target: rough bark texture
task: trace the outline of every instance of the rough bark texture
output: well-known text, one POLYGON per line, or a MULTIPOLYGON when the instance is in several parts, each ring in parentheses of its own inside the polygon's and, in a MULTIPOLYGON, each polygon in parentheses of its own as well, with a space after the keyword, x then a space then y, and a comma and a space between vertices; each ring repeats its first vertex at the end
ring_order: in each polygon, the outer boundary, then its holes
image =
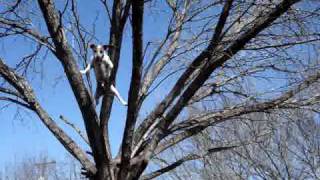
POLYGON ((122 143, 121 158, 120 171, 119 169, 118 179, 127 179, 129 173, 128 172, 130 169, 130 160, 132 152, 132 144, 134 129, 138 114, 138 109, 139 91, 141 83, 141 79, 143 58, 143 15, 144 1, 132 1, 132 29, 133 39, 132 44, 134 48, 133 50, 132 69, 131 82, 129 92, 128 107, 127 116, 123 138, 122 143))
POLYGON ((95 110, 95 106, 92 99, 87 90, 84 83, 77 64, 72 54, 71 49, 68 44, 62 24, 58 21, 60 20, 59 16, 55 9, 54 2, 49 0, 39 0, 38 2, 46 23, 47 24, 47 28, 53 40, 56 50, 55 54, 61 63, 64 69, 67 76, 72 89, 76 98, 83 117, 90 144, 98 171, 98 176, 105 176, 105 170, 104 166, 108 165, 110 160, 107 156, 106 147, 102 132, 99 127, 99 121, 98 116, 95 110))
POLYGON ((66 149, 83 165, 86 170, 93 174, 97 172, 95 165, 89 160, 87 156, 77 144, 57 125, 51 118, 48 114, 41 106, 38 102, 34 93, 32 89, 23 77, 20 76, 7 66, 4 63, 2 59, 0 59, 0 75, 16 89, 29 106, 31 110, 35 111, 39 118, 45 125, 53 134, 66 149))
MULTIPOLYGON (((218 4, 221 12, 217 17, 215 26, 201 51, 191 59, 182 73, 175 78, 175 83, 166 96, 155 106, 141 123, 137 125, 140 110, 144 101, 147 97, 151 87, 155 85, 161 73, 179 51, 179 43, 184 42, 183 30, 187 23, 192 21, 193 17, 206 9, 191 8, 193 1, 187 0, 180 4, 173 1, 167 1, 167 5, 172 12, 172 19, 165 40, 162 41, 144 72, 144 44, 143 40, 144 34, 144 8, 146 1, 140 0, 114 1, 112 5, 112 13, 109 15, 109 5, 107 1, 101 0, 107 10, 110 22, 109 44, 114 46, 108 52, 114 65, 107 87, 115 83, 120 57, 125 26, 130 15, 131 16, 132 42, 133 49, 130 88, 128 94, 128 106, 121 147, 116 157, 112 159, 108 128, 114 96, 108 88, 104 96, 99 115, 90 93, 87 89, 80 73, 78 65, 71 47, 68 43, 62 19, 62 13, 58 13, 53 0, 37 0, 50 36, 50 40, 35 30, 28 28, 17 22, 0 18, 0 25, 21 30, 42 45, 46 46, 56 57, 61 64, 77 102, 82 115, 89 144, 94 163, 83 150, 59 127, 42 107, 38 101, 35 94, 26 79, 10 68, 0 59, 0 76, 12 86, 14 90, 0 87, 0 92, 17 98, 0 98, 0 100, 10 101, 35 112, 39 118, 60 142, 81 164, 88 178, 95 180, 102 180, 147 179, 155 178, 176 168, 185 162, 198 159, 208 154, 226 150, 238 147, 238 145, 230 146, 223 146, 207 150, 206 154, 193 154, 187 155, 163 168, 142 176, 147 166, 152 158, 188 138, 198 134, 209 127, 225 121, 231 118, 255 112, 264 112, 281 107, 293 105, 291 98, 319 80, 320 74, 316 73, 306 78, 294 88, 289 89, 279 96, 263 102, 253 102, 240 106, 236 106, 219 111, 205 113, 193 116, 174 124, 181 112, 192 102, 199 101, 216 92, 215 87, 203 93, 197 94, 205 85, 211 75, 241 51, 263 31, 272 26, 278 18, 288 11, 298 0, 284 0, 271 6, 247 24, 248 28, 242 28, 240 33, 236 33, 231 38, 227 36, 229 31, 242 17, 231 22, 230 17, 234 13, 233 6, 236 0, 227 0, 210 4, 207 8, 218 4), (159 53, 164 56, 158 58, 159 53), (189 15, 189 11, 195 14, 189 15)), ((86 140, 85 134, 80 136, 86 140)), ((80 129, 74 128, 80 133, 80 129)))

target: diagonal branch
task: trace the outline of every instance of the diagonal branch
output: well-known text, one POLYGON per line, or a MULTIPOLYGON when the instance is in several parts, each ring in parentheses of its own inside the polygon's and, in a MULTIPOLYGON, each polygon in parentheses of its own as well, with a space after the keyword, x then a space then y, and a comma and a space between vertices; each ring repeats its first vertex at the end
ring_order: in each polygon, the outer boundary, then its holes
POLYGON ((16 99, 15 99, 8 97, 0 97, 0 101, 6 101, 17 104, 18 105, 22 106, 28 109, 31 109, 29 105, 16 99))
POLYGON ((45 45, 47 47, 52 51, 54 52, 55 51, 54 48, 50 42, 49 43, 48 37, 42 36, 39 32, 34 29, 31 29, 25 26, 25 25, 18 22, 14 21, 8 19, 0 18, 0 24, 3 24, 12 28, 18 29, 18 30, 22 31, 23 34, 27 34, 28 35, 33 39, 41 44, 45 45))
POLYGON ((215 29, 215 31, 207 48, 196 57, 194 61, 190 64, 186 71, 182 74, 170 92, 163 101, 159 104, 157 108, 151 112, 148 116, 141 124, 136 131, 135 140, 140 139, 154 122, 154 120, 162 116, 163 114, 172 103, 175 99, 183 90, 183 88, 187 83, 194 72, 201 66, 202 66, 205 61, 213 56, 213 52, 218 45, 218 41, 220 40, 221 36, 220 36, 225 24, 231 8, 233 0, 228 0, 225 4, 222 11, 219 21, 215 29))
POLYGON ((111 24, 111 16, 109 8, 107 2, 107 0, 100 0, 104 7, 106 11, 106 13, 111 24))
POLYGON ((320 79, 320 71, 314 75, 309 76, 308 78, 292 89, 284 93, 279 97, 269 101, 254 104, 250 105, 233 107, 222 111, 212 113, 212 112, 199 115, 188 120, 172 126, 166 134, 166 136, 178 131, 182 131, 182 132, 169 139, 169 140, 159 145, 155 151, 156 154, 160 153, 178 143, 190 137, 199 133, 203 130, 210 126, 223 122, 231 118, 255 112, 263 112, 267 111, 276 107, 288 106, 289 103, 288 100, 296 95, 320 79))
MULTIPOLYGON (((243 71, 241 71, 238 75, 232 76, 228 78, 218 82, 208 83, 201 87, 197 92, 192 98, 189 102, 188 105, 190 105, 194 103, 199 102, 207 97, 212 96, 210 95, 217 94, 222 92, 224 92, 220 90, 216 90, 220 87, 222 87, 235 80, 244 76, 246 76, 259 72, 263 71, 265 67, 261 68, 259 67, 258 67, 251 69, 247 69, 243 71)), ((233 92, 235 94, 246 96, 246 95, 239 92, 233 92)), ((229 91, 231 92, 233 91, 229 91)))
POLYGON ((67 120, 64 116, 60 115, 59 118, 65 123, 75 130, 78 134, 84 141, 85 143, 89 145, 89 142, 87 137, 81 132, 80 128, 79 128, 74 124, 67 120))
POLYGON ((94 164, 89 160, 87 156, 77 144, 57 125, 51 118, 48 114, 41 106, 37 100, 35 95, 32 89, 24 78, 15 73, 14 71, 4 64, 0 58, 0 75, 20 93, 24 98, 30 109, 31 109, 37 114, 40 119, 45 125, 53 134, 57 139, 66 149, 68 151, 79 161, 86 170, 92 174, 96 173, 96 169, 94 164))
POLYGON ((196 160, 204 157, 213 153, 219 152, 232 149, 237 147, 239 146, 228 146, 224 147, 219 147, 208 149, 205 154, 201 155, 194 154, 190 154, 185 156, 173 163, 165 167, 154 172, 152 172, 141 177, 142 180, 147 180, 152 179, 171 171, 183 164, 189 161, 196 160))
POLYGON ((127 117, 124 132, 122 143, 120 172, 119 173, 119 179, 125 179, 127 173, 126 173, 129 167, 128 164, 130 164, 130 159, 132 151, 132 142, 134 130, 138 114, 139 105, 138 101, 139 97, 139 91, 141 83, 141 79, 143 58, 143 21, 144 5, 144 1, 132 1, 132 28, 133 38, 132 42, 133 46, 132 72, 129 94, 128 103, 127 117))
MULTIPOLYGON (((184 8, 180 14, 177 9, 175 13, 174 11, 174 15, 176 20, 175 30, 173 36, 172 34, 172 39, 169 44, 164 56, 160 58, 154 66, 153 66, 151 70, 150 67, 147 67, 147 71, 144 78, 143 79, 143 84, 141 87, 140 97, 139 101, 143 101, 150 87, 157 77, 163 68, 168 64, 171 59, 171 57, 174 53, 176 50, 178 46, 178 41, 181 35, 183 25, 185 24, 185 18, 186 18, 188 13, 187 13, 191 3, 189 2, 191 1, 187 0, 185 3, 184 8)), ((163 44, 160 45, 158 50, 156 51, 155 55, 157 55, 160 51, 167 39, 171 35, 171 31, 169 29, 165 40, 163 44)), ((151 66, 153 64, 154 58, 157 56, 154 56, 149 65, 151 66)))
POLYGON ((106 150, 106 146, 103 140, 103 136, 98 124, 99 120, 97 114, 95 110, 95 106, 91 97, 87 89, 86 88, 75 59, 73 55, 69 44, 68 44, 66 36, 58 14, 56 11, 54 3, 52 0, 37 0, 43 15, 49 32, 56 48, 56 56, 62 64, 74 94, 77 101, 83 117, 91 148, 92 148, 94 159, 97 165, 108 163, 109 161, 106 150))
POLYGON ((13 90, 7 88, 1 87, 0 88, 0 92, 10 95, 17 97, 21 99, 23 99, 23 96, 17 92, 13 90))
POLYGON ((300 0, 284 0, 279 4, 272 10, 260 18, 256 19, 253 24, 253 27, 249 29, 233 42, 231 44, 219 57, 213 58, 213 56, 209 56, 209 61, 200 69, 200 73, 194 79, 179 98, 175 104, 163 119, 161 120, 153 138, 152 138, 151 142, 145 151, 146 155, 146 159, 149 159, 157 145, 162 138, 161 138, 167 129, 179 114, 193 96, 197 91, 204 83, 210 76, 213 71, 222 65, 231 58, 238 52, 252 39, 259 33, 263 30, 268 27, 280 16, 284 13, 295 3, 300 0))

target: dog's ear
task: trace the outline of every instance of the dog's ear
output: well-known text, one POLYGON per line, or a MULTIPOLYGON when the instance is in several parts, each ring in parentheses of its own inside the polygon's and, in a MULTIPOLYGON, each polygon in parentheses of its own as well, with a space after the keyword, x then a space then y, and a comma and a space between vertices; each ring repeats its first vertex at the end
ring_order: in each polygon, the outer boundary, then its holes
POLYGON ((96 45, 95 44, 91 44, 88 46, 92 49, 95 49, 96 47, 96 45))
POLYGON ((115 47, 112 45, 103 45, 103 49, 106 50, 109 48, 115 47))

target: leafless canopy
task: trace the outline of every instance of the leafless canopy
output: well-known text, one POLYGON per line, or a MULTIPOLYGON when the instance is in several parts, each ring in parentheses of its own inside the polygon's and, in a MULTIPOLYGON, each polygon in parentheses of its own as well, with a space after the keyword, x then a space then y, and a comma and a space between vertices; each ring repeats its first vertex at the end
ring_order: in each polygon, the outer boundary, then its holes
POLYGON ((108 126, 114 97, 108 90, 104 96, 100 110, 96 108, 92 96, 92 84, 90 76, 82 77, 79 70, 89 63, 88 54, 88 43, 100 41, 93 24, 93 28, 85 25, 78 7, 82 1, 68 0, 56 2, 52 0, 39 0, 34 4, 26 0, 0 1, 0 38, 5 39, 22 37, 36 48, 15 65, 10 64, 11 59, 0 58, 0 100, 6 103, 13 103, 35 113, 40 120, 74 158, 78 160, 83 167, 84 173, 88 178, 96 180, 109 179, 149 179, 157 177, 178 167, 185 162, 198 159, 213 153, 236 148, 244 144, 223 144, 218 147, 209 147, 200 154, 193 152, 164 167, 153 172, 145 171, 149 163, 158 158, 161 154, 209 128, 255 113, 274 113, 281 109, 295 109, 304 108, 316 113, 320 93, 304 93, 311 88, 318 88, 320 75, 317 51, 319 44, 319 2, 315 1, 299 2, 299 0, 219 0, 215 1, 197 0, 169 0, 165 2, 153 0, 125 0, 111 1, 103 0, 91 1, 101 7, 99 14, 105 17, 109 35, 109 44, 115 47, 109 50, 110 57, 114 64, 114 69, 108 83, 115 83, 122 50, 122 43, 131 43, 132 52, 131 80, 129 84, 127 113, 122 115, 126 118, 121 147, 117 155, 111 155, 108 126), (37 58, 48 58, 44 54, 50 56, 62 65, 61 74, 66 77, 70 86, 64 88, 72 91, 82 116, 85 129, 80 129, 64 117, 61 109, 61 119, 73 128, 91 148, 89 154, 58 125, 39 101, 39 96, 33 86, 30 71, 38 65, 37 58), (162 26, 150 39, 148 26, 156 25, 161 22, 162 26), (123 41, 126 31, 130 32, 132 41, 123 41), (160 18, 159 22, 149 23, 155 15, 160 18), (197 109, 197 113, 190 113, 193 109, 197 109), (161 99, 155 97, 161 93, 161 99))

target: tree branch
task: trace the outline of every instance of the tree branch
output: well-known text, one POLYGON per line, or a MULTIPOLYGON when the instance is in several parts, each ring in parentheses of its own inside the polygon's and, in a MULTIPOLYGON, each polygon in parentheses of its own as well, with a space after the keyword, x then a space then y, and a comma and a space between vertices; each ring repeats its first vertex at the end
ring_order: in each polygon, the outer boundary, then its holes
POLYGON ((120 26, 124 27, 126 23, 127 19, 129 15, 130 9, 132 3, 131 1, 133 0, 127 0, 123 10, 122 10, 123 12, 121 16, 120 22, 120 26))
MULTIPOLYGON (((178 41, 180 37, 182 30, 183 25, 184 25, 188 10, 191 4, 189 0, 186 0, 185 3, 184 8, 180 14, 177 9, 174 13, 176 18, 176 23, 175 30, 173 35, 168 48, 166 51, 164 56, 160 58, 157 62, 152 68, 152 69, 147 68, 147 71, 145 76, 143 80, 143 84, 140 91, 140 97, 139 101, 143 101, 150 87, 161 71, 169 62, 171 59, 171 57, 176 50, 178 46, 178 41)), ((161 44, 156 54, 160 52, 161 49, 164 44, 161 44)), ((150 67, 152 64, 154 59, 152 59, 150 63, 150 67)), ((168 35, 171 35, 170 30, 168 30, 168 35)), ((169 38, 167 35, 166 38, 168 37, 169 38)), ((162 41, 165 42, 167 41, 162 41)))
POLYGON ((37 31, 33 29, 28 28, 24 25, 15 21, 13 21, 6 19, 0 17, 0 24, 3 24, 13 28, 18 29, 24 34, 26 34, 30 36, 33 39, 43 45, 47 47, 52 51, 54 52, 55 50, 51 43, 48 41, 48 37, 43 36, 37 31))
POLYGON ((100 0, 103 5, 104 5, 108 18, 111 24, 111 16, 109 8, 107 2, 107 0, 100 0))
POLYGON ((22 106, 28 109, 32 109, 31 108, 28 104, 26 104, 23 102, 19 101, 19 100, 8 97, 0 97, 0 101, 6 101, 17 104, 18 105, 22 106))
POLYGON ((48 114, 41 106, 37 100, 35 95, 32 89, 24 78, 15 73, 14 71, 4 64, 0 58, 0 75, 20 93, 24 98, 30 109, 31 109, 37 114, 40 119, 44 124, 53 134, 57 139, 66 149, 68 151, 79 161, 86 170, 92 174, 96 173, 96 169, 94 164, 89 160, 87 156, 77 144, 57 125, 51 118, 48 114))
POLYGON ((213 58, 212 54, 210 55, 207 63, 201 68, 199 73, 190 84, 172 107, 165 117, 161 120, 157 129, 151 141, 145 151, 145 158, 148 159, 150 158, 162 137, 166 132, 167 129, 179 114, 181 111, 197 91, 204 83, 210 76, 213 71, 222 65, 231 58, 238 52, 252 39, 259 33, 263 30, 268 27, 280 16, 284 13, 295 3, 300 0, 284 0, 279 4, 272 10, 266 14, 256 19, 253 23, 253 27, 247 30, 247 31, 240 35, 240 37, 233 41, 230 46, 223 51, 223 53, 219 55, 220 57, 213 58))
MULTIPOLYGON (((114 46, 116 48, 111 48, 108 53, 114 65, 113 71, 110 78, 108 82, 115 85, 115 81, 119 62, 122 43, 123 33, 124 27, 128 18, 129 14, 129 13, 121 15, 122 4, 121 1, 114 1, 112 10, 111 29, 109 37, 109 44, 114 46)), ((106 145, 108 152, 108 156, 111 157, 111 151, 109 141, 108 128, 108 124, 110 116, 114 97, 110 90, 108 89, 105 96, 104 95, 100 111, 100 127, 102 130, 104 139, 106 143, 106 145)), ((107 85, 107 87, 111 87, 109 86, 107 85)), ((129 1, 126 2, 129 3, 129 1)), ((129 8, 130 10, 130 5, 129 8)))
POLYGON ((7 88, 0 87, 0 92, 14 96, 19 97, 17 98, 23 99, 24 97, 22 95, 15 91, 7 88))
POLYGON ((107 155, 106 148, 101 131, 98 124, 99 120, 95 110, 95 106, 91 97, 89 93, 86 88, 81 75, 75 59, 73 56, 72 51, 67 41, 63 27, 60 21, 60 18, 56 11, 54 3, 52 0, 38 0, 38 3, 42 12, 49 32, 53 40, 56 50, 55 54, 59 60, 62 64, 72 89, 77 101, 83 117, 91 148, 92 148, 94 159, 98 167, 101 164, 108 164, 109 160, 110 160, 107 155))
POLYGON ((177 161, 165 167, 154 172, 152 172, 141 177, 142 180, 147 180, 155 178, 168 172, 173 170, 178 167, 184 163, 185 163, 192 160, 196 160, 204 157, 213 153, 219 152, 232 149, 237 147, 239 146, 227 146, 225 147, 219 147, 208 149, 205 154, 201 155, 194 154, 190 154, 183 157, 177 161))
POLYGON ((64 116, 60 115, 59 118, 65 123, 75 130, 84 141, 89 145, 90 145, 88 140, 87 138, 76 125, 67 120, 64 116))
POLYGON ((139 91, 141 83, 141 79, 143 58, 143 24, 144 4, 144 0, 132 1, 132 28, 133 38, 132 42, 133 46, 132 72, 129 94, 128 103, 127 117, 123 136, 121 152, 121 162, 119 174, 119 179, 126 179, 127 173, 128 167, 129 169, 130 160, 132 152, 132 142, 134 130, 138 114, 139 105, 138 101, 139 97, 139 91))
POLYGON ((207 48, 198 55, 195 59, 189 66, 186 71, 182 74, 170 92, 163 101, 159 104, 157 108, 152 111, 147 117, 140 125, 136 131, 135 135, 135 139, 140 139, 145 134, 148 129, 154 122, 154 120, 162 116, 163 114, 172 103, 179 94, 183 91, 184 87, 190 79, 192 75, 198 68, 202 66, 205 60, 212 58, 214 49, 217 47, 221 32, 225 24, 230 11, 233 0, 228 0, 225 4, 220 17, 219 22, 211 39, 210 43, 207 48))
POLYGON ((223 122, 231 118, 255 112, 264 112, 276 107, 287 106, 291 103, 287 101, 320 79, 320 72, 317 72, 315 75, 311 75, 305 80, 301 83, 292 89, 284 93, 279 97, 269 101, 242 106, 237 106, 221 111, 212 113, 212 112, 199 115, 188 120, 172 126, 166 133, 162 138, 173 133, 178 131, 182 131, 182 132, 174 136, 164 143, 158 146, 155 152, 157 154, 178 143, 200 132, 206 128, 213 125, 223 122))

